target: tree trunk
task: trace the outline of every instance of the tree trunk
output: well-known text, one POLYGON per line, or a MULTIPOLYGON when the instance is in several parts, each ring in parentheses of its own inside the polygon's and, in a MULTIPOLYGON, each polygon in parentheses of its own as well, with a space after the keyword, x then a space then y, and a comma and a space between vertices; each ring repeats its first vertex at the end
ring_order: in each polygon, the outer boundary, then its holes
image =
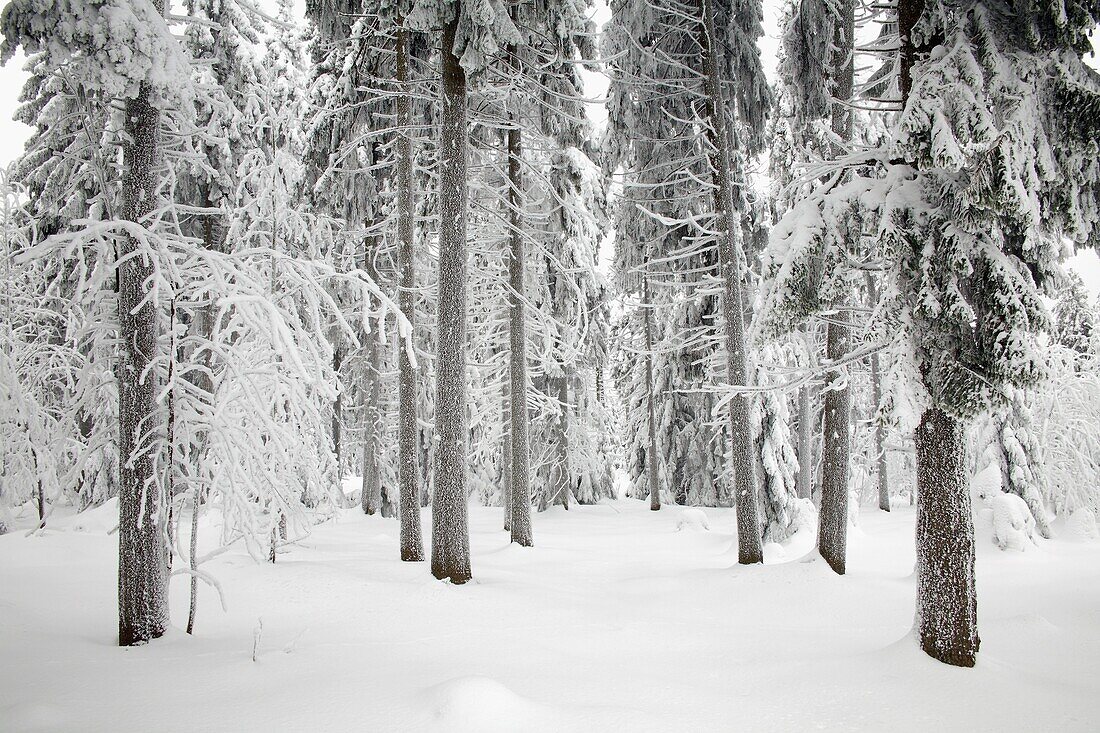
MULTIPOLYGON (((411 124, 411 102, 408 86, 409 33, 403 28, 403 19, 398 19, 396 39, 396 77, 401 92, 396 99, 396 122, 400 131, 397 141, 398 210, 398 229, 400 278, 399 307, 410 324, 415 324, 414 205, 412 143, 409 128, 411 124)), ((400 532, 400 553, 402 561, 423 561, 425 557, 422 540, 420 508, 416 375, 409 353, 409 345, 399 339, 398 350, 399 396, 398 457, 400 532)), ((408 337, 413 337, 415 330, 408 337)))
MULTIPOLYGON (((342 479, 343 475, 342 416, 342 401, 343 393, 341 388, 337 393, 333 406, 332 425, 332 437, 336 466, 336 484, 337 490, 342 496, 343 490, 342 479)), ((339 377, 344 355, 342 346, 334 347, 332 364, 334 373, 339 377)))
POLYGON ((509 492, 511 541, 525 547, 534 545, 530 506, 530 456, 529 421, 526 400, 527 388, 525 290, 524 264, 525 260, 525 243, 523 238, 522 197, 522 133, 515 119, 507 132, 509 189, 508 196, 510 227, 510 249, 508 261, 509 285, 509 337, 510 341, 509 364, 510 426, 509 433, 511 486, 509 492))
MULTIPOLYGON (((834 370, 827 375, 825 383, 822 474, 819 518, 818 549, 821 555, 835 572, 841 575, 845 574, 850 438, 850 391, 847 385, 838 390, 833 386, 846 379, 846 375, 834 370)), ((827 360, 833 361, 848 354, 849 330, 846 324, 830 322, 827 327, 827 360)), ((833 317, 837 322, 846 319, 846 311, 838 311, 833 317)))
POLYGON ((555 440, 557 452, 555 467, 556 480, 552 481, 557 501, 568 511, 572 480, 569 459, 568 429, 569 409, 569 375, 564 373, 555 379, 557 386, 557 400, 559 409, 555 431, 555 440))
MULTIPOLYGON (((381 396, 381 349, 375 334, 368 334, 366 338, 366 352, 368 387, 364 415, 365 428, 364 433, 363 466, 361 506, 366 515, 373 515, 381 510, 382 499, 381 472, 381 411, 379 407, 381 396)), ((366 269, 371 278, 377 280, 377 272, 371 261, 366 269)))
POLYGON ((806 384, 799 390, 798 405, 798 457, 799 465, 798 494, 800 498, 812 499, 813 490, 813 470, 814 464, 812 442, 812 427, 814 411, 812 407, 812 388, 811 384, 806 384))
POLYGON ((509 390, 510 372, 503 376, 502 380, 501 447, 501 472, 503 528, 507 532, 511 533, 512 501, 512 448, 510 423, 511 417, 511 411, 509 397, 509 390))
MULTIPOLYGON (((148 298, 154 275, 153 263, 142 257, 131 257, 119 267, 119 326, 121 343, 118 366, 119 412, 119 646, 137 645, 162 636, 168 625, 168 581, 163 488, 155 477, 156 450, 151 449, 160 428, 161 416, 157 408, 155 370, 150 369, 157 355, 158 330, 156 301, 148 298)), ((146 83, 141 83, 137 96, 126 103, 125 125, 128 141, 124 144, 123 219, 142 223, 157 203, 161 162, 159 146, 160 111, 150 101, 151 91, 146 83)), ((142 246, 136 238, 123 237, 120 255, 126 257, 142 246)))
POLYGON ((974 534, 969 487, 966 472, 966 445, 964 424, 936 407, 925 409, 916 433, 918 498, 916 533, 917 555, 917 623, 921 648, 933 658, 951 665, 969 667, 974 666, 980 642, 977 629, 974 534))
MULTIPOLYGON (((730 139, 727 128, 718 49, 716 39, 713 0, 699 0, 703 20, 700 43, 704 51, 704 79, 708 125, 707 137, 712 149, 710 154, 715 187, 715 204, 718 214, 720 267, 723 283, 722 313, 725 320, 728 381, 734 388, 750 384, 742 300, 743 266, 738 238, 740 229, 737 219, 741 201, 734 201, 730 139)), ((740 564, 763 562, 750 400, 746 393, 738 391, 730 402, 731 439, 740 564)))
MULTIPOLYGON (((825 377, 826 393, 824 403, 822 490, 821 494, 818 548, 822 556, 837 574, 845 574, 851 422, 850 392, 847 382, 847 372, 834 369, 825 377)), ((847 153, 846 144, 852 137, 852 120, 850 108, 845 104, 852 96, 853 82, 854 0, 840 0, 835 7, 837 13, 833 34, 832 79, 833 83, 832 128, 835 138, 832 150, 835 159, 847 153)), ((847 303, 841 300, 834 304, 835 313, 827 327, 826 357, 831 364, 847 356, 850 344, 847 303)))
POLYGON ((467 172, 466 86, 465 72, 453 50, 461 7, 456 3, 453 17, 444 27, 441 45, 442 105, 439 168, 439 260, 437 333, 436 464, 432 519, 432 574, 460 585, 472 577, 470 565, 466 481, 467 402, 466 393, 466 236, 467 172))
POLYGON ((652 307, 647 277, 643 283, 643 310, 646 351, 645 357, 646 379, 646 393, 648 417, 648 451, 646 459, 646 468, 649 489, 650 509, 655 512, 661 509, 658 476, 658 455, 656 433, 655 384, 653 362, 653 342, 652 307))
MULTIPOLYGON (((873 449, 875 454, 879 509, 883 511, 890 512, 889 482, 887 458, 885 443, 885 431, 877 417, 877 413, 882 401, 882 383, 879 353, 873 353, 870 358, 873 403, 872 414, 874 420, 873 441, 873 449)), ((872 273, 866 272, 865 278, 868 295, 869 307, 874 309, 878 302, 878 294, 872 273)))

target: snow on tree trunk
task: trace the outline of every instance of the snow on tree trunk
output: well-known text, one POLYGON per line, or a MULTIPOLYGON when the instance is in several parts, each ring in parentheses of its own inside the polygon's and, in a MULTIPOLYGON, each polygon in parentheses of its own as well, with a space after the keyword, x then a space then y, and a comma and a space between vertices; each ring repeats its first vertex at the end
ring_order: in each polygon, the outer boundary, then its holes
MULTIPOLYGON (((342 430, 343 417, 342 412, 343 392, 342 387, 338 386, 336 396, 332 408, 332 440, 335 458, 336 472, 335 480, 337 489, 342 495, 343 461, 342 430)), ((344 355, 342 346, 336 346, 333 350, 332 364, 334 373, 339 377, 344 355)))
POLYGON ((526 547, 533 545, 533 539, 530 506, 530 470, 529 423, 526 399, 527 389, 525 289, 524 266, 525 258, 524 233, 521 213, 523 180, 521 171, 522 131, 513 125, 507 132, 509 189, 508 196, 510 227, 508 267, 509 287, 509 395, 510 425, 507 429, 510 452, 509 488, 510 516, 509 524, 511 541, 526 547))
MULTIPOLYGON (((169 624, 167 557, 165 525, 167 513, 163 503, 162 489, 155 475, 156 450, 149 444, 156 439, 161 419, 156 403, 155 370, 151 368, 157 356, 158 329, 156 300, 149 297, 154 275, 153 261, 145 257, 132 257, 118 267, 120 344, 118 365, 119 403, 119 646, 140 644, 162 636, 169 624)), ((155 207, 159 187, 158 172, 161 166, 159 143, 160 111, 150 103, 150 88, 143 82, 136 96, 125 104, 125 128, 128 138, 124 147, 123 218, 141 224, 155 207)), ((120 256, 126 257, 143 245, 133 237, 122 238, 120 256)))
POLYGON ((974 665, 980 642, 977 628, 976 595, 974 572, 975 552, 971 502, 966 469, 966 446, 963 422, 932 406, 923 412, 916 434, 918 499, 916 533, 917 557, 917 625, 921 648, 932 657, 947 664, 969 667, 974 665))
MULTIPOLYGON (((399 131, 397 142, 398 206, 398 228, 400 280, 399 308, 410 324, 410 339, 414 333, 416 291, 414 251, 414 208, 412 143, 409 128, 411 124, 411 101, 408 89, 409 34, 399 20, 396 35, 396 78, 401 93, 396 98, 396 124, 399 131)), ((416 374, 406 342, 398 340, 399 415, 398 438, 398 460, 400 535, 400 556, 403 561, 421 561, 425 559, 422 540, 419 493, 418 435, 416 374)))
MULTIPOLYGON (((872 353, 870 358, 872 393, 872 414, 874 419, 873 434, 873 448, 876 464, 876 475, 878 494, 878 501, 880 510, 890 512, 889 481, 884 427, 877 418, 879 407, 882 403, 882 380, 879 353, 872 353)), ((878 302, 877 288, 872 273, 866 272, 865 279, 868 296, 868 307, 874 309, 878 302)))
MULTIPOLYGON (((725 324, 728 380, 732 387, 747 386, 749 374, 742 300, 743 267, 738 239, 740 228, 737 218, 740 208, 734 201, 730 139, 725 117, 725 107, 719 64, 712 0, 700 0, 702 36, 700 43, 704 50, 704 81, 706 100, 707 136, 712 149, 710 154, 715 186, 714 199, 719 218, 717 225, 719 229, 718 247, 723 288, 722 313, 725 324)), ((746 392, 737 392, 729 403, 731 427, 732 457, 738 533, 739 563, 746 564, 763 562, 763 554, 757 498, 757 481, 755 469, 755 444, 752 433, 750 400, 746 392)))
MULTIPOLYGON (((845 574, 846 539, 848 516, 848 486, 850 439, 850 391, 847 385, 837 390, 834 385, 847 381, 847 376, 833 370, 826 378, 826 392, 824 400, 824 437, 818 541, 818 551, 837 574, 845 574)), ((846 319, 846 311, 837 311, 827 327, 827 359, 833 361, 848 354, 849 328, 842 321, 846 319)))
POLYGON ((432 574, 460 585, 471 579, 467 510, 466 473, 467 416, 465 347, 466 333, 466 223, 467 181, 466 76, 454 51, 455 37, 461 9, 456 2, 454 14, 444 27, 441 45, 442 107, 439 158, 439 259, 437 332, 436 463, 432 518, 432 574))
POLYGON ((554 440, 556 448, 556 453, 554 469, 554 478, 551 482, 554 492, 554 497, 565 509, 569 509, 569 498, 571 493, 572 483, 568 437, 569 395, 569 388, 570 376, 566 373, 555 378, 557 389, 558 414, 554 427, 554 440))
POLYGON ((645 358, 646 380, 646 394, 648 418, 648 449, 646 457, 646 469, 648 480, 650 504, 650 509, 654 511, 660 510, 661 506, 659 492, 658 478, 655 398, 654 393, 655 385, 653 365, 653 341, 652 308, 649 291, 648 278, 645 278, 643 288, 643 296, 645 300, 643 307, 644 325, 646 349, 645 358))
POLYGON ((511 533, 512 511, 512 457, 513 453, 510 423, 511 417, 511 411, 509 393, 510 371, 502 380, 501 445, 501 482, 503 517, 503 530, 511 533))

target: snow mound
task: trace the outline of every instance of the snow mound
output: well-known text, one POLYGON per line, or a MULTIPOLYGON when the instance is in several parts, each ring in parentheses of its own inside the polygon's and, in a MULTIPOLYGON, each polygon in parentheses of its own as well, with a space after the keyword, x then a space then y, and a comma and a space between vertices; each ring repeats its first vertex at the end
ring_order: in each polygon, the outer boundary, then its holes
POLYGON ((992 497, 991 501, 993 528, 993 541, 1001 550, 1012 549, 1023 551, 1034 542, 1035 520, 1023 499, 1015 494, 1002 492, 992 497))
POLYGON ((508 731, 529 729, 545 717, 541 706, 515 693, 496 680, 483 676, 467 676, 454 679, 428 689, 425 693, 425 699, 431 714, 442 730, 461 732, 477 732, 508 731))
POLYGON ((1095 540, 1100 538, 1100 529, 1097 525, 1097 520, 1095 515, 1090 509, 1082 508, 1073 512, 1066 523, 1066 527, 1070 536, 1076 539, 1083 540, 1095 540))
POLYGON ((676 531, 680 531, 684 529, 689 529, 697 531, 709 531, 710 529, 708 517, 704 511, 697 507, 686 507, 681 513, 677 521, 676 531))
POLYGON ((112 498, 99 506, 88 509, 73 516, 51 521, 47 517, 47 528, 58 529, 65 529, 75 532, 82 532, 92 534, 107 534, 111 532, 118 526, 119 520, 118 498, 112 498))

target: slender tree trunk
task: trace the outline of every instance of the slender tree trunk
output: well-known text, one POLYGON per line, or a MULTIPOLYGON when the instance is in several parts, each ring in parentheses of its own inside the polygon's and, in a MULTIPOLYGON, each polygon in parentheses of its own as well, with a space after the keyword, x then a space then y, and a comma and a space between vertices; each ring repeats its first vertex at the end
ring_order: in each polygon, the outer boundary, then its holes
POLYGON ((197 536, 199 515, 202 499, 201 489, 196 485, 192 492, 192 505, 193 511, 190 530, 189 555, 189 565, 192 572, 190 579, 190 599, 189 612, 186 633, 193 634, 197 608, 198 577, 194 573, 198 569, 197 556, 197 536))
MULTIPOLYGON (((142 257, 131 257, 119 267, 119 324, 121 343, 118 365, 119 403, 119 646, 137 645, 162 636, 168 625, 168 584, 164 497, 154 474, 156 455, 150 444, 156 440, 162 419, 157 408, 155 370, 150 369, 157 355, 158 330, 156 301, 148 298, 154 275, 153 263, 142 257)), ((123 219, 143 223, 157 201, 161 164, 159 145, 160 110, 150 102, 151 89, 143 81, 136 97, 126 102, 125 127, 127 135, 123 155, 123 219)), ((126 257, 143 245, 135 238, 126 237, 121 240, 121 257, 126 257)))
MULTIPOLYGON (((342 428, 343 421, 342 410, 343 393, 341 388, 337 393, 333 406, 332 425, 332 438, 336 464, 336 482, 338 491, 342 496, 343 490, 342 482, 344 466, 343 461, 342 428)), ((337 345, 333 352, 333 370, 339 376, 344 356, 343 347, 337 345)))
POLYGON ((512 446, 510 422, 511 418, 511 411, 509 397, 509 390, 510 372, 502 378, 501 451, 501 479, 502 489, 503 527, 505 531, 511 533, 512 503, 512 446))
POLYGON ((917 621, 921 648, 933 658, 951 665, 969 667, 974 666, 980 643, 977 628, 974 533, 966 465, 966 445, 964 424, 936 407, 924 411, 916 433, 918 501, 917 506, 917 621))
MULTIPOLYGON (((824 406, 822 490, 821 494, 818 550, 833 570, 839 574, 845 574, 851 422, 850 392, 846 371, 832 369, 827 376, 824 406)), ((839 0, 834 7, 836 14, 833 37, 832 76, 833 95, 832 128, 836 141, 833 146, 834 157, 838 158, 847 152, 846 145, 852 134, 852 118, 850 108, 845 104, 852 96, 853 82, 854 0, 839 0)), ((844 359, 850 348, 847 302, 841 300, 834 304, 835 314, 827 326, 826 355, 830 363, 844 359)))
POLYGON ((534 545, 530 505, 530 457, 529 420, 526 401, 527 387, 525 289, 524 264, 526 260, 523 223, 522 133, 517 119, 513 119, 507 134, 509 187, 508 196, 510 227, 510 248, 508 262, 509 284, 509 341, 510 345, 509 372, 510 381, 509 390, 510 419, 509 440, 510 450, 510 513, 511 541, 525 547, 534 545))
MULTIPOLYGON (((397 140, 398 216, 399 263, 401 271, 399 307, 410 324, 415 324, 415 290, 413 158, 411 134, 408 128, 412 125, 408 84, 409 33, 403 28, 403 19, 398 19, 396 42, 396 76, 401 92, 396 99, 396 120, 400 133, 397 140)), ((398 456, 400 532, 400 554, 403 561, 423 561, 425 557, 421 535, 416 376, 407 344, 399 339, 398 350, 399 397, 398 456)))
POLYGON ((443 29, 441 49, 442 104, 439 170, 439 259, 437 335, 436 462, 432 536, 432 574, 460 585, 471 579, 467 509, 466 473, 467 409, 466 382, 466 238, 467 170, 466 83, 465 72, 453 50, 461 7, 456 3, 453 16, 443 29))
MULTIPOLYGON (((883 511, 890 512, 890 501, 887 456, 885 445, 885 430, 879 421, 875 419, 873 433, 879 508, 883 511)), ((882 401, 882 383, 879 353, 873 353, 870 358, 873 403, 872 416, 877 419, 877 413, 882 401)), ((877 305, 878 299, 877 289, 872 274, 868 272, 865 276, 869 305, 872 309, 877 305)))
MULTIPOLYGON (((833 387, 838 381, 847 379, 845 375, 833 370, 827 375, 824 403, 824 429, 818 548, 821 555, 836 573, 845 574, 850 439, 849 435, 850 409, 850 390, 846 385, 839 390, 833 387)), ((833 361, 848 354, 849 332, 847 324, 830 322, 827 328, 827 359, 833 361)), ((846 311, 840 310, 832 317, 839 321, 846 319, 846 311)))
POLYGON ((381 463, 380 458, 381 446, 380 435, 381 425, 379 403, 381 395, 380 391, 381 373, 380 367, 381 351, 376 337, 372 334, 367 336, 366 350, 368 378, 367 403, 365 407, 365 422, 363 479, 361 503, 364 512, 369 515, 373 515, 381 510, 381 463))
POLYGON ((658 476, 658 455, 656 433, 655 383, 653 363, 653 343, 652 306, 647 277, 643 282, 643 295, 644 299, 643 310, 646 351, 645 357, 647 410, 648 414, 648 450, 646 460, 646 468, 649 488, 650 510, 655 511, 661 510, 658 476))
POLYGON ((809 384, 805 384, 799 391, 798 404, 798 454, 799 466, 798 493, 800 497, 808 499, 812 498, 813 488, 813 472, 812 425, 813 421, 812 396, 813 387, 809 384))
MULTIPOLYGON (((727 128, 718 45, 716 41, 713 0, 699 0, 703 23, 700 43, 704 51, 704 78, 708 124, 707 136, 710 144, 715 190, 715 205, 719 215, 719 258, 723 285, 722 312, 725 321, 728 381, 734 387, 749 385, 749 373, 742 302, 743 266, 738 238, 741 227, 737 219, 741 201, 734 201, 730 136, 727 128)), ((730 403, 731 436, 740 564, 749 564, 763 561, 750 400, 746 393, 737 391, 730 403)))
POLYGON ((555 440, 557 452, 555 469, 556 479, 552 483, 555 487, 555 495, 559 503, 568 511, 572 480, 569 462, 568 427, 569 411, 569 374, 563 374, 555 379, 557 386, 557 398, 559 409, 555 431, 557 435, 555 440))

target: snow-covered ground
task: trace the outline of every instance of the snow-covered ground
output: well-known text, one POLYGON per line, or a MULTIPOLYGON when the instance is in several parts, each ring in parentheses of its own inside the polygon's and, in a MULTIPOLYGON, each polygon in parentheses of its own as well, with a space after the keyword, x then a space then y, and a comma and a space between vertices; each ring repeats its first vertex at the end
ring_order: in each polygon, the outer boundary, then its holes
MULTIPOLYGON (((256 563, 242 551, 231 551, 204 565, 225 587, 229 612, 222 612, 212 589, 202 588, 195 637, 178 630, 145 648, 117 649, 115 590, 117 540, 109 507, 78 517, 60 518, 41 536, 15 532, 0 539, 0 731, 487 731, 1088 730, 1100 730, 1100 544, 1074 539, 1069 531, 1026 552, 998 550, 991 541, 991 522, 979 516, 978 577, 982 648, 977 669, 943 667, 920 653, 909 635, 914 601, 913 509, 904 505, 888 516, 865 506, 850 543, 848 576, 834 576, 822 562, 797 562, 812 540, 803 533, 786 548, 771 547, 773 565, 737 567, 732 511, 706 509, 706 525, 678 506, 651 513, 643 502, 623 501, 536 514, 535 549, 510 547, 496 508, 471 507, 474 583, 457 587, 434 581, 425 565, 397 561, 397 523, 348 510, 340 521, 327 523, 273 565, 256 563), (253 661, 254 638, 262 618, 257 661, 253 661)), ((172 621, 182 628, 187 616, 187 578, 173 579, 172 621)))

